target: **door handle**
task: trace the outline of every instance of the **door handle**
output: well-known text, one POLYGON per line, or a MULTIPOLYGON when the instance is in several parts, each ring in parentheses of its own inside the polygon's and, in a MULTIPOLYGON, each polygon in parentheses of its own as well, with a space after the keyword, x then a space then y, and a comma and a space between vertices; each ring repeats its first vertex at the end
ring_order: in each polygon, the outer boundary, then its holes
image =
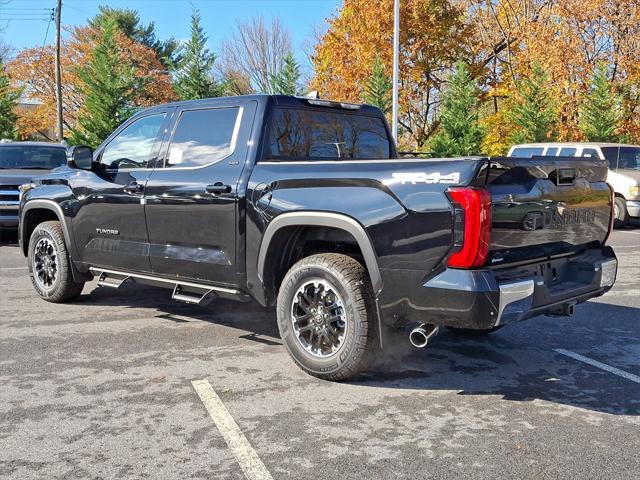
POLYGON ((225 193, 230 193, 231 191, 231 185, 226 185, 221 182, 216 182, 215 184, 209 185, 206 186, 205 191, 210 194, 217 195, 219 195, 225 193))
POLYGON ((144 191, 144 185, 133 181, 123 187, 123 191, 130 194, 140 193, 144 191))

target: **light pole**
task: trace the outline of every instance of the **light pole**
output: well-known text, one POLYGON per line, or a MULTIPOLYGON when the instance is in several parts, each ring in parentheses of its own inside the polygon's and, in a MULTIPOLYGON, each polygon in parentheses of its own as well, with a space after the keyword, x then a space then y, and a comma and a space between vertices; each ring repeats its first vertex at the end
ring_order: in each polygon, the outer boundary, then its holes
POLYGON ((63 116, 62 101, 61 78, 61 61, 60 57, 61 43, 61 14, 62 0, 58 0, 57 2, 55 22, 56 20, 56 37, 55 60, 55 77, 56 99, 56 130, 58 143, 63 141, 63 116))
POLYGON ((399 73, 399 39, 400 33, 399 29, 400 17, 400 0, 394 0, 394 26, 393 49, 393 73, 392 84, 393 82, 392 91, 392 135, 397 145, 398 135, 398 95, 399 73))

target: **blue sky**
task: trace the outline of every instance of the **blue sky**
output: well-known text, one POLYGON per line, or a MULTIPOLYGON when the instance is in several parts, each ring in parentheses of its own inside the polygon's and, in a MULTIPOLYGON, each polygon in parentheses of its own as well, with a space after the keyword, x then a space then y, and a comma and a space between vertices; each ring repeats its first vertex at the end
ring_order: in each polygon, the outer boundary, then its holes
MULTIPOLYGON (((295 50, 300 60, 304 60, 303 48, 313 36, 314 29, 323 27, 327 18, 331 17, 341 4, 341 0, 104 0, 63 0, 62 15, 63 25, 81 25, 96 14, 99 5, 107 4, 115 8, 128 8, 137 10, 143 23, 155 22, 158 37, 163 38, 172 36, 179 39, 186 39, 189 35, 189 21, 192 5, 200 10, 205 28, 209 36, 209 47, 215 51, 222 40, 232 32, 238 20, 247 19, 255 15, 260 15, 266 20, 278 16, 291 33, 295 50)), ((4 40, 17 50, 27 47, 39 46, 43 44, 48 22, 38 19, 47 17, 46 9, 55 7, 55 0, 11 0, 9 4, 0 7, 0 26, 4 40), (4 20, 17 17, 34 20, 4 20)), ((52 21, 47 38, 47 43, 52 43, 54 39, 54 25, 52 21)))

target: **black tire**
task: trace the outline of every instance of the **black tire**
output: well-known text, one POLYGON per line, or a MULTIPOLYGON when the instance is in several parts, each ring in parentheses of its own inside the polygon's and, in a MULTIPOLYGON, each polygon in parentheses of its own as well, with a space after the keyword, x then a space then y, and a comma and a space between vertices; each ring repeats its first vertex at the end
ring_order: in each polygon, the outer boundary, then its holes
POLYGON ((501 325, 487 329, 471 329, 463 328, 447 327, 449 331, 456 335, 464 337, 482 337, 498 331, 504 326, 502 325, 501 325))
POLYGON ((614 212, 615 216, 614 225, 615 228, 621 228, 627 225, 629 218, 625 199, 620 197, 615 197, 615 205, 614 212))
POLYGON ((292 359, 306 372, 319 378, 334 381, 346 380, 367 369, 378 344, 376 322, 377 316, 374 297, 367 272, 359 262, 348 256, 332 253, 309 256, 296 263, 286 274, 281 285, 277 301, 277 319, 281 337, 292 359), (313 325, 318 325, 320 343, 316 353, 312 352, 314 344, 313 325), (338 312, 334 314, 325 313, 327 323, 333 318, 341 318, 327 326, 318 322, 322 321, 320 312, 338 312), (316 301, 305 305, 308 291, 314 292, 316 301), (308 339, 301 331, 312 327, 308 339), (306 324, 301 326, 304 316, 311 317, 306 324), (316 306, 314 314, 304 312, 313 310, 312 304, 316 306), (332 350, 322 352, 330 346, 332 350), (342 331, 342 336, 335 334, 342 331))
POLYGON ((84 282, 75 282, 72 275, 70 261, 62 229, 58 221, 47 221, 36 226, 29 240, 28 255, 28 266, 33 286, 40 297, 45 300, 54 303, 61 303, 78 297, 84 286, 84 282))

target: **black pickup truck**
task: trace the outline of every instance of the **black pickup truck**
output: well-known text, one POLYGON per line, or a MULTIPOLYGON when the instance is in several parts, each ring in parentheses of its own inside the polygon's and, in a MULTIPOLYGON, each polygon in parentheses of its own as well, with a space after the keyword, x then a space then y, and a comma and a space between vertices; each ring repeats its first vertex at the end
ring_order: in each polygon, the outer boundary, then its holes
POLYGON ((39 142, 0 142, 0 233, 4 230, 16 230, 18 226, 19 193, 19 185, 27 184, 33 179, 65 164, 66 160, 66 148, 63 144, 39 142))
POLYGON ((284 343, 295 362, 312 375, 334 380, 346 379, 365 369, 378 347, 404 328, 413 346, 424 347, 442 326, 480 333, 488 333, 510 322, 542 314, 571 315, 575 304, 606 293, 615 281, 618 260, 605 243, 612 227, 612 191, 605 181, 608 165, 594 158, 493 158, 419 159, 399 158, 382 112, 370 106, 284 96, 242 96, 167 104, 144 110, 125 122, 96 151, 80 146, 71 150, 68 165, 23 188, 20 210, 20 239, 37 293, 46 300, 58 303, 79 296, 85 282, 97 276, 99 286, 123 288, 134 282, 170 287, 176 300, 202 304, 219 297, 276 306, 278 326, 284 343))

